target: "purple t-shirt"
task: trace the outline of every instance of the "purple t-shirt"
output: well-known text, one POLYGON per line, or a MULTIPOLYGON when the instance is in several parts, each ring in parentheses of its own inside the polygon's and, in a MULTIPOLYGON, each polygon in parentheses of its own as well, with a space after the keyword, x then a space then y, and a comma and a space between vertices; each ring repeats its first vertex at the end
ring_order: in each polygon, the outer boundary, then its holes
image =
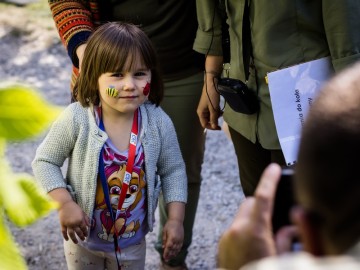
MULTIPOLYGON (((140 243, 143 239, 149 230, 146 217, 147 210, 146 199, 146 182, 144 168, 144 155, 142 147, 138 140, 136 149, 136 153, 132 175, 124 202, 119 216, 115 221, 115 226, 105 202, 104 194, 100 178, 98 176, 95 204, 90 234, 83 245, 90 249, 99 251, 110 252, 114 250, 113 237, 116 229, 119 235, 118 241, 120 248, 125 248, 140 243)), ((124 175, 126 168, 126 163, 128 155, 128 151, 118 151, 108 138, 104 146, 103 157, 110 198, 110 202, 114 212, 114 217, 117 209, 124 175)), ((101 108, 95 108, 96 123, 100 123, 101 108)), ((139 127, 141 126, 139 114, 139 127)))

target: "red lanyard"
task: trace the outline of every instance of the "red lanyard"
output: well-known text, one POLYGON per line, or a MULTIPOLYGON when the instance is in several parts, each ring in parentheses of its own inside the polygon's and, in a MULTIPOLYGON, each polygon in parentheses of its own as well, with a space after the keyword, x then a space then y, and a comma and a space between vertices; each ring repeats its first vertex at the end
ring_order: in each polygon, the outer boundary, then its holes
POLYGON ((132 173, 134 164, 136 149, 138 130, 138 111, 137 109, 134 113, 134 115, 133 122, 130 137, 130 142, 129 147, 128 158, 126 166, 126 170, 125 172, 123 181, 117 210, 116 214, 115 219, 116 220, 120 214, 121 209, 126 196, 127 191, 132 177, 132 173))
MULTIPOLYGON (((132 126, 130 137, 130 141, 128 154, 128 158, 126 166, 126 169, 123 180, 120 196, 115 217, 113 214, 112 208, 111 206, 108 185, 105 173, 103 155, 104 149, 101 150, 99 160, 99 173, 102 185, 106 203, 108 209, 113 222, 114 230, 114 244, 118 268, 120 270, 121 268, 118 255, 120 255, 121 250, 118 244, 119 231, 116 228, 115 224, 118 217, 120 215, 122 206, 125 199, 128 188, 132 177, 132 173, 135 159, 136 149, 138 133, 138 108, 134 113, 133 121, 132 126)), ((101 130, 106 131, 101 117, 99 126, 101 130)))

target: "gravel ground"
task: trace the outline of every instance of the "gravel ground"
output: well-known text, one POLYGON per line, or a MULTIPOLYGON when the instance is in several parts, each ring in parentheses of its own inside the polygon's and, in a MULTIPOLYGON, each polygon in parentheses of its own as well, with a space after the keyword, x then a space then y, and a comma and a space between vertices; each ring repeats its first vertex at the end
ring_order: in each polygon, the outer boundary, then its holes
MULTIPOLYGON (((23 8, 0 3, 0 75, 1 81, 14 81, 26 83, 38 89, 48 101, 57 105, 65 106, 70 102, 69 83, 71 64, 66 53, 59 40, 45 0, 40 0, 36 3, 23 8)), ((239 184, 239 178, 234 150, 232 145, 223 132, 215 132, 209 131, 207 135, 205 158, 202 171, 203 180, 194 230, 193 242, 189 250, 187 261, 189 269, 198 270, 215 269, 217 242, 221 234, 231 221, 243 197, 243 193, 239 184)), ((56 211, 27 228, 17 228, 10 224, 15 239, 31 270, 54 269, 67 269, 63 253, 61 236, 56 211)), ((35 153, 36 148, 44 136, 40 136, 24 143, 12 143, 8 145, 7 156, 14 171, 32 173, 30 165, 35 153)), ((146 269, 158 269, 159 257, 153 248, 156 238, 157 228, 147 236, 147 246, 146 269)))

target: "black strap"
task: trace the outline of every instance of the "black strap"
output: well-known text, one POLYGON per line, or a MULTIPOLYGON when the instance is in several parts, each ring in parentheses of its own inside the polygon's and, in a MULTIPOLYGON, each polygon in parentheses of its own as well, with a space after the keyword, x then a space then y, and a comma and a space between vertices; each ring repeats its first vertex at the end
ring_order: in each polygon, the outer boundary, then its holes
POLYGON ((248 0, 245 0, 245 3, 243 17, 242 38, 243 61, 244 66, 245 78, 246 82, 247 81, 249 77, 249 73, 250 61, 252 54, 251 34, 250 21, 250 17, 248 0))
POLYGON ((104 168, 103 153, 103 149, 101 149, 99 160, 99 175, 100 177, 103 190, 106 204, 110 214, 110 216, 114 223, 115 225, 115 216, 111 206, 110 197, 108 188, 108 184, 107 182, 105 173, 104 168))
MULTIPOLYGON (((99 174, 104 194, 105 200, 109 213, 115 227, 115 214, 112 209, 111 205, 109 192, 108 188, 108 184, 107 182, 104 167, 105 169, 103 157, 104 147, 103 147, 100 152, 99 163, 99 174)), ((121 266, 117 254, 117 250, 119 250, 119 245, 117 236, 114 232, 113 238, 114 242, 113 241, 114 245, 115 257, 117 262, 118 268, 118 270, 121 270, 121 266)), ((104 125, 102 120, 100 120, 100 122, 99 126, 101 130, 105 131, 104 125)))

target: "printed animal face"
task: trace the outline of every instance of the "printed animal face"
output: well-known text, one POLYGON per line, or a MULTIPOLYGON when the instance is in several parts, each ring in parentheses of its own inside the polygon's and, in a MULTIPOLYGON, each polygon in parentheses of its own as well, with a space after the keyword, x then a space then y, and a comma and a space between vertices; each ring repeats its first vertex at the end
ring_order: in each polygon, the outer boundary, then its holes
MULTIPOLYGON (((131 210, 136 207, 137 204, 140 200, 142 196, 142 190, 145 186, 144 175, 142 169, 140 175, 135 172, 132 173, 132 177, 129 185, 125 199, 122 206, 122 211, 130 207, 131 210)), ((126 170, 126 165, 120 166, 118 171, 113 172, 108 179, 110 199, 113 209, 117 209, 118 204, 120 196, 123 178, 126 170)))

